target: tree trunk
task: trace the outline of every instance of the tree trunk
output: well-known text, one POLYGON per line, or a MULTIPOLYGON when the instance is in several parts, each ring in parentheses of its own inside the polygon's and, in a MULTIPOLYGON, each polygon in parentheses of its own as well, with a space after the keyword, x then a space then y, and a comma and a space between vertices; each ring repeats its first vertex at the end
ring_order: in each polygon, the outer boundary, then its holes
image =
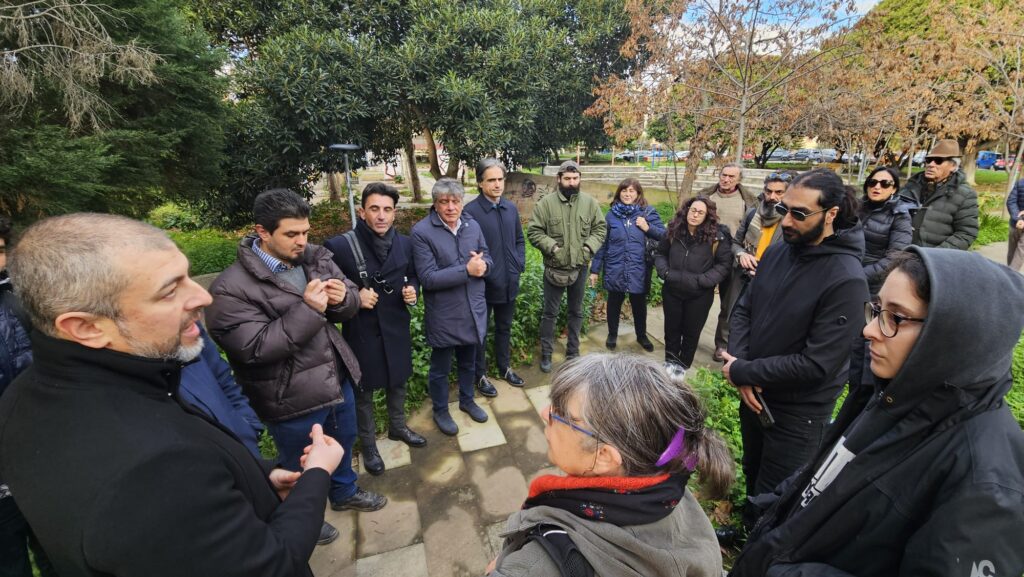
POLYGON ((431 174, 435 180, 440 179, 442 174, 439 166, 436 145, 431 131, 429 127, 423 126, 423 134, 426 141, 428 155, 430 168, 429 169, 431 174))
POLYGON ((912 174, 913 164, 913 159, 916 154, 916 141, 918 134, 921 113, 917 112, 915 115, 910 149, 908 154, 908 158, 906 179, 909 180, 912 174))
POLYGON ((735 157, 735 162, 742 166, 742 160, 744 144, 746 125, 748 95, 745 89, 741 97, 740 110, 740 114, 735 157))
POLYGON ((969 138, 964 142, 960 143, 962 157, 961 168, 966 176, 968 184, 972 186, 976 186, 977 155, 977 145, 975 139, 969 138))
POLYGON ((413 195, 413 201, 419 203, 423 201, 422 191, 416 163, 414 144, 411 135, 405 142, 404 150, 409 181, 409 185, 413 195))
POLYGON ((445 174, 446 177, 454 178, 458 178, 461 162, 457 159, 449 155, 449 159, 447 168, 445 174))
POLYGON ((339 172, 328 172, 327 176, 329 195, 329 202, 333 203, 341 201, 341 190, 343 186, 343 173, 339 172))

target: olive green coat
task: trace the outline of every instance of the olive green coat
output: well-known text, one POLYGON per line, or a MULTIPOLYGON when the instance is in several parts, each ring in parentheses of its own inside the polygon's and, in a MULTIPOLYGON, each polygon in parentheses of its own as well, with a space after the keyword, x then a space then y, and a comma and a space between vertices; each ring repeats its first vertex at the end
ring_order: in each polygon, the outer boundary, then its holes
POLYGON ((545 196, 535 205, 527 231, 528 240, 544 255, 544 267, 565 270, 574 270, 587 265, 604 241, 606 234, 606 225, 603 214, 597 202, 593 197, 581 192, 568 199, 560 191, 545 196))

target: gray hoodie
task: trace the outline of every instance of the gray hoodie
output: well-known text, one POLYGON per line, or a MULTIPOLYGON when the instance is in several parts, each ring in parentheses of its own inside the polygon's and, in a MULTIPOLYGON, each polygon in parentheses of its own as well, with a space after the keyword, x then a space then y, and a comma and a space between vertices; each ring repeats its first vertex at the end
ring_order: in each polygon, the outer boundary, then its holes
POLYGON ((499 555, 495 571, 489 577, 560 577, 559 569, 540 545, 532 541, 516 551, 510 544, 537 525, 543 523, 555 524, 565 529, 576 546, 600 577, 719 577, 722 573, 722 559, 714 531, 706 515, 688 489, 673 512, 659 521, 650 524, 619 527, 610 523, 587 520, 561 509, 545 506, 537 506, 514 513, 508 520, 508 530, 501 536, 506 538, 505 547, 499 555))

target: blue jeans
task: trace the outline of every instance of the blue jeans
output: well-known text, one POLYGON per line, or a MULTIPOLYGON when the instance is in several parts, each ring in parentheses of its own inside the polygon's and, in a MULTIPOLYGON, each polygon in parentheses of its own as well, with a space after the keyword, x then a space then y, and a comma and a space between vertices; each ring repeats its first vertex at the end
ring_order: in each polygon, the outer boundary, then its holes
POLYGON ((439 413, 448 412, 448 378, 451 368, 452 353, 457 357, 459 390, 459 402, 461 406, 473 402, 475 369, 477 354, 477 345, 463 345, 459 346, 432 349, 431 360, 428 376, 428 386, 434 412, 439 413))
POLYGON ((353 496, 357 490, 357 475, 352 468, 352 448, 357 435, 357 427, 353 389, 349 380, 345 379, 341 386, 344 399, 344 403, 325 408, 285 421, 268 423, 267 427, 277 446, 282 468, 294 471, 300 471, 299 461, 304 449, 311 441, 309 434, 313 424, 321 424, 325 434, 331 436, 341 444, 344 450, 344 456, 331 478, 330 499, 332 503, 340 502, 353 496))

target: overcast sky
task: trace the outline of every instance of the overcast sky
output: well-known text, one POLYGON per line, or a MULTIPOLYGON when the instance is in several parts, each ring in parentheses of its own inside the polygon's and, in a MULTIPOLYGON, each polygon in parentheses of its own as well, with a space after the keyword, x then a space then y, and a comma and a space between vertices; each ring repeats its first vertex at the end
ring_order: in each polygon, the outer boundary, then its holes
POLYGON ((879 0, 856 0, 856 4, 857 12, 861 14, 865 14, 878 3, 879 0))

